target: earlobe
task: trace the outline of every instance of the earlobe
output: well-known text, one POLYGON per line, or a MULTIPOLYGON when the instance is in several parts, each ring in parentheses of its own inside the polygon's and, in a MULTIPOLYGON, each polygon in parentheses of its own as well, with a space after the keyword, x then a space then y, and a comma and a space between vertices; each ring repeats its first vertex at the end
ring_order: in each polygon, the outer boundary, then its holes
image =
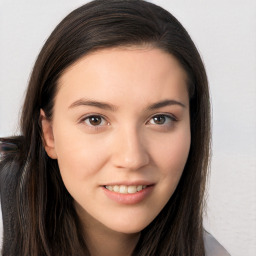
POLYGON ((57 155, 55 149, 55 144, 53 132, 52 123, 46 116, 43 110, 41 108, 40 113, 40 119, 42 130, 43 143, 45 150, 50 158, 55 159, 57 159, 57 155))

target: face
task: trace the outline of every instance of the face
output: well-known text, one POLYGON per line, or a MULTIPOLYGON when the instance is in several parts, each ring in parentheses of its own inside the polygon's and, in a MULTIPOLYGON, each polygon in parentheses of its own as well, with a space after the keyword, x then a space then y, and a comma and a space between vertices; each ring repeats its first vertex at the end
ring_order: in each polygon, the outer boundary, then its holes
POLYGON ((149 224, 159 213, 171 197, 178 183, 188 156, 190 140, 189 101, 185 73, 175 58, 159 49, 133 47, 131 48, 117 48, 101 50, 90 54, 82 58, 64 72, 58 83, 59 90, 56 96, 53 117, 52 121, 47 121, 42 111, 42 121, 45 144, 45 149, 50 157, 57 159, 61 175, 66 188, 74 199, 76 209, 83 221, 86 227, 93 223, 95 228, 103 228, 129 234, 139 232, 149 224))

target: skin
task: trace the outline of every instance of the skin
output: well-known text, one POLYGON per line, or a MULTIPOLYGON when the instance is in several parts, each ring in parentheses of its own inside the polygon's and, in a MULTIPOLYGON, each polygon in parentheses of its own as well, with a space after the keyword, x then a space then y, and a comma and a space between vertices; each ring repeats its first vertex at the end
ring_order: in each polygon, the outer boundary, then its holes
POLYGON ((150 47, 135 47, 105 49, 94 52, 82 58, 64 72, 58 83, 59 89, 55 99, 54 112, 52 120, 48 120, 41 109, 42 125, 46 151, 51 158, 57 159, 63 181, 67 189, 74 199, 76 209, 84 225, 84 233, 87 243, 92 255, 131 255, 134 248, 139 238, 140 231, 146 227, 159 213, 171 197, 180 179, 189 153, 190 139, 189 100, 185 73, 175 58, 159 49, 150 47), (145 198, 137 203, 125 204, 111 200, 104 192, 104 185, 113 184, 121 185, 126 182, 131 183, 140 183, 144 182, 152 184, 152 188, 145 198), (155 104, 167 100, 168 104, 152 107, 155 104), (95 101, 108 104, 112 106, 95 104, 95 101))

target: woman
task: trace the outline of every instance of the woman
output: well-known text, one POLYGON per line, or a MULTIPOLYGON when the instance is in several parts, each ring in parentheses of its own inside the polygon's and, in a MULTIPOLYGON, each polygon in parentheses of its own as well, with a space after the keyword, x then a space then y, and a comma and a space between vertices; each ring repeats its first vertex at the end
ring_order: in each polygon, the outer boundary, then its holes
POLYGON ((209 156, 210 130, 209 97, 206 73, 200 57, 191 39, 180 23, 169 13, 156 5, 138 0, 121 1, 117 0, 104 1, 96 0, 81 7, 69 14, 53 31, 39 55, 31 76, 21 118, 21 136, 2 139, 1 186, 1 195, 4 229, 3 255, 190 255, 225 255, 224 249, 217 244, 216 254, 210 254, 202 224, 203 201, 209 156))

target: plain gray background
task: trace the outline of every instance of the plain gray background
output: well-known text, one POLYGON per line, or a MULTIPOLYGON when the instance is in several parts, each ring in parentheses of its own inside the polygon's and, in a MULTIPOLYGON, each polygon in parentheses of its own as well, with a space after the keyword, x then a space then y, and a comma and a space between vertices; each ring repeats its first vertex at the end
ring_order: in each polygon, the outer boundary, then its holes
MULTIPOLYGON (((256 0, 217 0, 213 1, 201 0, 188 1, 184 0, 158 0, 151 1, 164 7, 177 17, 185 27, 198 47, 206 66, 210 85, 212 100, 213 126, 213 154, 208 189, 208 201, 207 214, 205 218, 205 226, 226 248, 234 256, 244 255, 251 256, 256 256, 256 114, 256 0)), ((0 0, 0 136, 7 136, 18 132, 17 122, 27 82, 36 57, 44 42, 57 23, 73 9, 87 2, 79 0, 68 1, 46 0, 42 1, 34 0, 0 0)))

